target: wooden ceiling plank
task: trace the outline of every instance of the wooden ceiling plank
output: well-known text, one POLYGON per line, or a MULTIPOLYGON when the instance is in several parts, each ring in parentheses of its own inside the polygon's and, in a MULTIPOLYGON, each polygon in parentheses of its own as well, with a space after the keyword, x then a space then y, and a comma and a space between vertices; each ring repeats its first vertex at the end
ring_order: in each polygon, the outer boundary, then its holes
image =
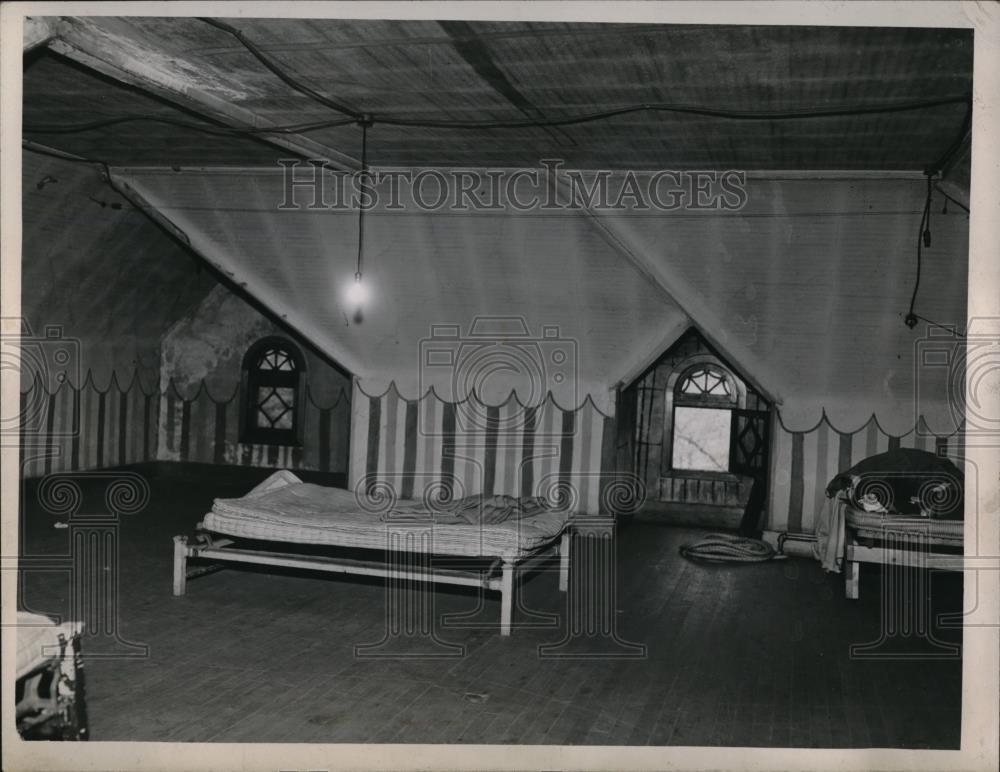
MULTIPOLYGON (((378 116, 383 113, 418 119, 493 120, 511 119, 511 103, 489 88, 454 48, 457 39, 469 48, 487 41, 494 66, 538 112, 553 117, 621 105, 666 101, 746 109, 876 103, 952 94, 969 86, 972 38, 958 30, 921 30, 901 36, 900 31, 682 26, 472 24, 449 39, 436 23, 330 20, 280 23, 260 19, 241 21, 241 28, 265 50, 282 51, 281 63, 299 76, 378 116)), ((923 168, 938 147, 946 145, 956 121, 953 105, 923 112, 796 122, 729 122, 693 116, 639 113, 567 128, 579 146, 561 147, 540 129, 480 132, 378 126, 369 139, 372 165, 527 166, 546 156, 563 157, 574 168, 705 168, 923 168)), ((199 20, 74 17, 59 22, 64 41, 90 40, 85 50, 105 60, 120 47, 145 77, 186 76, 182 93, 208 95, 190 108, 233 125, 218 109, 236 109, 242 125, 277 125, 289 119, 316 120, 327 114, 305 97, 280 85, 239 46, 216 46, 220 38, 199 20)), ((309 157, 322 157, 319 148, 347 148, 356 155, 357 127, 350 125, 264 140, 309 157)))
POLYGON ((55 22, 50 18, 25 16, 23 23, 23 51, 26 53, 41 45, 48 43, 56 35, 55 22))
MULTIPOLYGON (((64 26, 59 37, 50 41, 49 46, 52 50, 80 64, 117 80, 137 87, 189 110, 232 127, 258 129, 276 125, 273 121, 198 89, 184 72, 149 66, 123 47, 110 46, 106 40, 96 39, 77 27, 64 26)), ((360 162, 351 156, 299 134, 275 135, 261 134, 259 139, 291 151, 306 158, 324 161, 336 169, 352 171, 360 168, 360 162)))

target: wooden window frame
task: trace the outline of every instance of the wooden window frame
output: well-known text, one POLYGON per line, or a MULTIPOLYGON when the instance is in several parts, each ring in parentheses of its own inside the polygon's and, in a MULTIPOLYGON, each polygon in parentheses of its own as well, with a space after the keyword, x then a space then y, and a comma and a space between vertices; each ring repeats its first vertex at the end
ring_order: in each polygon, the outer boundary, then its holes
POLYGON ((246 444, 300 447, 305 389, 306 362, 299 348, 288 339, 278 336, 268 336, 257 341, 249 348, 243 358, 241 375, 240 442, 246 444), (260 387, 292 388, 293 395, 291 428, 259 427, 256 422, 257 403, 256 396, 260 387), (271 350, 278 350, 287 355, 294 365, 294 369, 290 371, 260 369, 259 363, 264 354, 271 350))
POLYGON ((670 449, 669 469, 672 475, 701 476, 708 478, 726 478, 734 476, 731 470, 732 442, 732 426, 735 416, 731 416, 727 466, 726 470, 699 470, 680 468, 674 465, 673 453, 676 445, 676 411, 678 407, 713 409, 725 409, 733 411, 739 408, 739 391, 733 374, 726 368, 713 362, 700 362, 687 367, 677 379, 673 388, 673 398, 671 406, 670 449), (708 370, 720 374, 723 378, 729 391, 729 395, 717 395, 705 394, 691 395, 683 392, 683 386, 691 376, 701 370, 708 370))

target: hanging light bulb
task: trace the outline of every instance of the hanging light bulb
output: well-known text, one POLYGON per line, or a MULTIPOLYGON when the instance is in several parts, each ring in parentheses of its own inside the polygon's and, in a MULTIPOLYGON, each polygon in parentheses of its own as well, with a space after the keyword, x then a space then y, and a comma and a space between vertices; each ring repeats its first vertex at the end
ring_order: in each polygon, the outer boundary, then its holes
POLYGON ((359 272, 355 274, 354 281, 348 288, 347 293, 347 299, 350 304, 355 307, 359 307, 364 304, 368 297, 368 289, 362 281, 362 274, 359 272))
MULTIPOLYGON (((360 314, 362 305, 366 302, 368 295, 367 287, 362 283, 362 263, 364 248, 364 228, 365 222, 364 218, 365 210, 364 201, 360 200, 358 208, 358 228, 357 267, 353 282, 347 290, 346 296, 349 304, 360 314)), ((365 116, 359 123, 362 129, 361 180, 363 191, 366 183, 367 165, 367 131, 372 122, 369 116, 365 116)))

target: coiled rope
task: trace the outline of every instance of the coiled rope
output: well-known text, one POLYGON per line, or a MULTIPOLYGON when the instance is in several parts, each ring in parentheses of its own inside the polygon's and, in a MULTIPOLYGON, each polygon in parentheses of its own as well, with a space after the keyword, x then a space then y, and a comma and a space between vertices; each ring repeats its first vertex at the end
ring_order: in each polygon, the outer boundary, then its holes
POLYGON ((763 562, 773 559, 784 559, 786 556, 777 552, 770 544, 760 540, 723 533, 712 533, 695 543, 682 545, 679 550, 680 555, 692 561, 714 563, 741 562, 763 562))

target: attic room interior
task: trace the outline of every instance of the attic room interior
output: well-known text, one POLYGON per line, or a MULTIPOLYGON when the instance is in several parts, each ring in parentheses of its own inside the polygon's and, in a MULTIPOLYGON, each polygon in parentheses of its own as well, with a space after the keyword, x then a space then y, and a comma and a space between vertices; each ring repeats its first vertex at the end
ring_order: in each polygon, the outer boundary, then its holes
POLYGON ((20 340, 17 726, 23 740, 959 749, 963 723, 963 508, 978 484, 964 463, 963 369, 968 313, 973 37, 971 29, 236 17, 40 16, 25 19, 21 143, 21 285, 20 340))

